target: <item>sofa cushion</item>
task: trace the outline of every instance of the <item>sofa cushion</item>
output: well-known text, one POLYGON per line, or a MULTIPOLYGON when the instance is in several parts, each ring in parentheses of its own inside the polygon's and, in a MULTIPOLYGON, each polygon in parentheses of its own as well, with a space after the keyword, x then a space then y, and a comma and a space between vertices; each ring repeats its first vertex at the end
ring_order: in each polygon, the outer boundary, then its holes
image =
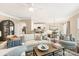
POLYGON ((34 38, 34 34, 24 34, 24 41, 31 40, 35 39, 34 38))

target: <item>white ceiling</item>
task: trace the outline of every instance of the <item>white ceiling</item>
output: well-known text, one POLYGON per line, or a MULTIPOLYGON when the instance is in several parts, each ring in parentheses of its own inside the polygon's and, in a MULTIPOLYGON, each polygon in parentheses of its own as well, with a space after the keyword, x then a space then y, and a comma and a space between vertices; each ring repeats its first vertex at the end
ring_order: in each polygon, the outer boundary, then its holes
POLYGON ((0 11, 13 16, 17 17, 21 18, 19 17, 25 18, 26 17, 30 17, 30 14, 28 8, 32 5, 30 4, 18 3, 3 3, 1 4, 0 2, 0 11))
POLYGON ((33 4, 25 3, 8 3, 4 4, 6 3, 2 4, 4 3, 0 4, 0 11, 13 16, 20 18, 24 18, 31 17, 32 20, 34 20, 34 22, 50 22, 48 23, 53 22, 54 22, 54 18, 56 22, 62 22, 67 20, 68 16, 72 14, 73 12, 74 14, 74 11, 78 10, 79 6, 79 4, 75 3, 77 4, 70 4, 64 3, 66 4, 58 3, 37 3, 33 4), (32 12, 29 11, 29 8, 32 7, 34 8, 34 11, 32 12))
POLYGON ((77 8, 78 10, 79 4, 60 4, 62 3, 56 4, 47 3, 49 4, 44 3, 46 4, 35 4, 33 5, 34 11, 34 13, 32 15, 32 19, 37 20, 40 22, 40 20, 44 22, 50 22, 48 23, 53 22, 54 22, 54 18, 55 20, 55 22, 61 22, 66 21, 69 15, 73 13, 77 8))

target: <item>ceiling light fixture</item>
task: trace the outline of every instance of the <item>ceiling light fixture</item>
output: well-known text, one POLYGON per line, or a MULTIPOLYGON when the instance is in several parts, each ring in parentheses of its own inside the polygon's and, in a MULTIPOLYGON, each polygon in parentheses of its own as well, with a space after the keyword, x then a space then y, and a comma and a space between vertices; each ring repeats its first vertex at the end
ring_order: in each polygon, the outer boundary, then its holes
POLYGON ((30 12, 33 12, 34 10, 33 6, 32 8, 31 6, 29 9, 30 12))

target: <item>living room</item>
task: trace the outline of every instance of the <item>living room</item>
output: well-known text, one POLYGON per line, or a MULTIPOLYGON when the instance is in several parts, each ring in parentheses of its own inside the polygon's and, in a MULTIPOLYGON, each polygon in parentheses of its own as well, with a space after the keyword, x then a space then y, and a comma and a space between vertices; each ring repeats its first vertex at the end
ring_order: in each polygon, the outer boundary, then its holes
POLYGON ((79 56, 79 49, 78 51, 79 47, 78 45, 79 43, 79 18, 78 20, 79 15, 79 11, 78 7, 79 9, 79 4, 73 4, 75 3, 69 4, 61 3, 63 4, 57 3, 3 3, 1 4, 0 2, 0 56, 79 56))

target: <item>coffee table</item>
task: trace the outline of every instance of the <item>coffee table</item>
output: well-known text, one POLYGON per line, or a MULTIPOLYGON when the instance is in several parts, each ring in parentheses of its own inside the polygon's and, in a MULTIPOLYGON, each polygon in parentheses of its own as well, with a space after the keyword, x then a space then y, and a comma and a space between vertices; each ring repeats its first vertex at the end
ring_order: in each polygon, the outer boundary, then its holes
POLYGON ((63 47, 59 48, 54 47, 52 44, 48 44, 49 48, 48 50, 43 52, 44 51, 40 51, 36 46, 33 50, 33 55, 36 56, 46 56, 47 54, 47 56, 51 54, 52 55, 53 55, 60 50, 62 50, 63 51, 63 55, 64 55, 64 48, 63 47))

